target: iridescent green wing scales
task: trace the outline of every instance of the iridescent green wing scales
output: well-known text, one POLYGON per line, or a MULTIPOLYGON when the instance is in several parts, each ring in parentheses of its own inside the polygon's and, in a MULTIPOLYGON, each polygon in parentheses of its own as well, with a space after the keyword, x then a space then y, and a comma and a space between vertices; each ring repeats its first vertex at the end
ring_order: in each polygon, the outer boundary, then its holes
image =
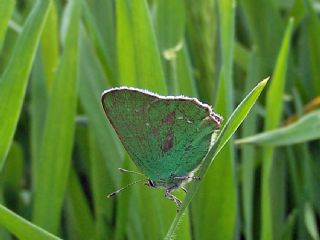
POLYGON ((156 170, 156 175, 151 176, 153 180, 166 180, 173 176, 185 176, 197 167, 208 151, 210 147, 212 134, 215 129, 217 129, 217 124, 209 117, 209 113, 205 109, 198 106, 197 102, 189 100, 179 99, 178 98, 173 100, 165 100, 161 99, 152 103, 152 107, 150 107, 149 116, 150 120, 153 124, 149 126, 156 150, 160 152, 160 157, 155 160, 152 164, 156 170), (162 113, 159 118, 158 112, 162 113))
POLYGON ((146 130, 145 132, 147 114, 146 110, 150 104, 155 98, 151 96, 127 90, 128 91, 111 91, 103 95, 102 100, 105 112, 110 122, 116 131, 119 138, 130 156, 138 168, 147 176, 152 175, 152 168, 145 159, 149 159, 155 157, 148 141, 148 136, 146 130))
POLYGON ((131 157, 139 169, 152 180, 162 180, 167 181, 174 176, 184 176, 191 172, 200 164, 210 147, 212 134, 218 127, 217 123, 210 114, 209 106, 201 104, 195 99, 180 97, 160 97, 137 90, 127 89, 115 89, 104 94, 102 98, 104 108, 108 118, 116 131, 121 141, 131 157))

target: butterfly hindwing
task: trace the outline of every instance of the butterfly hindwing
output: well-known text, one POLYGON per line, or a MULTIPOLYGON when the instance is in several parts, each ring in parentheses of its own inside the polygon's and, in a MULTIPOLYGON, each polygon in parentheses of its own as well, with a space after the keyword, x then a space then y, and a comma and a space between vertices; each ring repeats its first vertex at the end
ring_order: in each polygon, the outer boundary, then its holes
POLYGON ((197 167, 208 151, 210 147, 212 134, 218 126, 216 122, 210 116, 209 106, 200 104, 196 99, 184 97, 163 97, 135 89, 127 88, 116 88, 103 93, 102 100, 106 114, 118 135, 122 143, 137 166, 141 171, 151 179, 156 180, 167 180, 171 175, 180 176, 184 176, 197 167))

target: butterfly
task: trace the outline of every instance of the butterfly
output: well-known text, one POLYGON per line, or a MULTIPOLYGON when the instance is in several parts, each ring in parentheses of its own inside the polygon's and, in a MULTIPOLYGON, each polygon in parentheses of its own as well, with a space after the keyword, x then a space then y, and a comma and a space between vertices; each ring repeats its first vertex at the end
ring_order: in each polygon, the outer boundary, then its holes
MULTIPOLYGON (((171 193, 176 189, 181 188, 186 192, 183 184, 191 180, 200 178, 193 175, 200 165, 205 156, 214 143, 223 118, 214 112, 210 106, 200 102, 198 99, 184 96, 162 96, 149 91, 130 87, 116 87, 103 92, 101 98, 103 108, 107 117, 117 134, 124 147, 137 167, 142 173, 137 173, 148 177, 132 183, 108 195, 110 197, 115 195, 129 186, 139 182, 143 182, 148 186, 154 188, 161 187, 165 189, 165 197, 173 201, 179 209, 181 201, 171 193)), ((134 172, 120 168, 123 172, 136 173, 134 172)))

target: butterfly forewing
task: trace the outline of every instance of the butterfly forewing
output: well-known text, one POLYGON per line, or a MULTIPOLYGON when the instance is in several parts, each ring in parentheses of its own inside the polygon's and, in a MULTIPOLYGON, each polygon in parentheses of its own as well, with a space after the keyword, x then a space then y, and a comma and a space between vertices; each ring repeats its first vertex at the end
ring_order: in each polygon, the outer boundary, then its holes
POLYGON ((153 94, 135 89, 121 88, 115 88, 104 93, 102 97, 103 106, 110 123, 112 124, 122 143, 137 166, 143 173, 153 180, 167 180, 172 176, 184 176, 196 168, 209 150, 213 131, 218 128, 217 124, 209 115, 208 106, 203 106, 193 99, 180 97, 172 98, 161 97, 153 94))

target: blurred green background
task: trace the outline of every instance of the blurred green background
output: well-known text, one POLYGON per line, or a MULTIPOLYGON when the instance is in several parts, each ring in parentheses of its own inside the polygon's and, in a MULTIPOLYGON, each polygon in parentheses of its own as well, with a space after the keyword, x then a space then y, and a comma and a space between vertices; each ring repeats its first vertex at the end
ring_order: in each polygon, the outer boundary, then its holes
MULTIPOLYGON (((0 0, 0 204, 0 239, 58 239, 162 239, 166 236, 178 239, 271 239, 320 239, 320 102, 320 2, 316 0, 200 0, 196 1, 184 0, 38 0, 0 0), (102 91, 114 86, 127 85, 146 89, 165 95, 183 95, 196 97, 212 106, 227 120, 235 108, 256 84, 267 76, 271 76, 268 87, 234 136, 219 154, 200 183, 200 187, 173 236, 167 233, 176 214, 175 205, 163 197, 164 191, 137 185, 108 200, 107 194, 134 180, 135 176, 120 173, 117 168, 135 169, 103 113, 100 97, 102 91)), ((183 199, 184 193, 179 190, 176 195, 183 199)))

